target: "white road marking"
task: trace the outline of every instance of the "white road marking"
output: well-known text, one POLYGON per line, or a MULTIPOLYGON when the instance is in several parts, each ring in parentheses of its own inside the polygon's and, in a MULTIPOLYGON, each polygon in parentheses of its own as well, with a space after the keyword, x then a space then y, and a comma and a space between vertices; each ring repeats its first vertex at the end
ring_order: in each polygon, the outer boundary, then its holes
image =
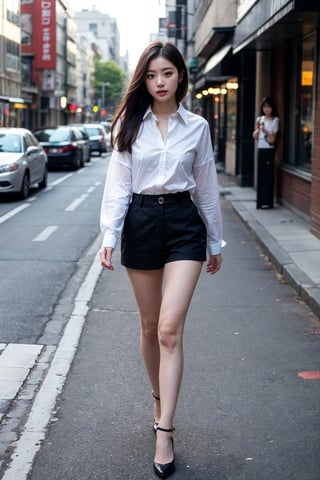
POLYGON ((86 194, 83 194, 72 202, 69 206, 65 208, 65 211, 74 211, 88 196, 88 194, 84 193, 86 194))
POLYGON ((66 175, 49 184, 51 186, 55 186, 63 182, 75 174, 71 173, 70 173, 66 175))
POLYGON ((11 462, 8 469, 3 475, 2 480, 27 480, 28 473, 30 472, 34 458, 40 448, 42 442, 45 438, 47 426, 49 423, 58 397, 61 393, 77 349, 88 310, 88 304, 90 301, 95 287, 102 269, 97 255, 83 283, 78 292, 75 302, 75 307, 66 327, 46 376, 35 398, 30 414, 19 439, 15 444, 15 448, 11 457, 11 462))
POLYGON ((58 226, 48 226, 38 235, 33 239, 33 241, 38 242, 46 241, 58 228, 58 226))
POLYGON ((3 223, 14 216, 22 211, 27 208, 31 206, 31 204, 24 203, 18 207, 10 211, 4 215, 0 217, 0 224, 3 223))

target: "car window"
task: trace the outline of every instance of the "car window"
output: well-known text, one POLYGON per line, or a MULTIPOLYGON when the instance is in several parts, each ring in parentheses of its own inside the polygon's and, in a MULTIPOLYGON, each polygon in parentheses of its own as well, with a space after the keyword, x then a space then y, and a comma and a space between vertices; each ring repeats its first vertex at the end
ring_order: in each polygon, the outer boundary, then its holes
POLYGON ((90 136, 100 135, 98 134, 100 134, 99 129, 98 127, 86 127, 87 132, 90 138, 90 136))
POLYGON ((21 151, 21 140, 19 135, 15 134, 0 133, 0 152, 16 153, 20 153, 21 151))
POLYGON ((82 140, 82 136, 80 130, 77 128, 73 129, 72 128, 72 133, 75 137, 76 139, 81 140, 82 140))
POLYGON ((70 133, 68 129, 45 129, 43 130, 38 130, 34 132, 35 135, 38 140, 42 142, 60 142, 69 141, 70 137, 70 133))
POLYGON ((86 131, 84 130, 80 130, 81 133, 83 138, 87 140, 89 139, 89 137, 86 131))
POLYGON ((32 133, 28 133, 29 136, 33 146, 39 147, 39 143, 37 139, 36 139, 32 133))
POLYGON ((26 151, 27 147, 32 146, 34 146, 34 144, 30 135, 26 133, 23 138, 24 146, 24 151, 26 151))

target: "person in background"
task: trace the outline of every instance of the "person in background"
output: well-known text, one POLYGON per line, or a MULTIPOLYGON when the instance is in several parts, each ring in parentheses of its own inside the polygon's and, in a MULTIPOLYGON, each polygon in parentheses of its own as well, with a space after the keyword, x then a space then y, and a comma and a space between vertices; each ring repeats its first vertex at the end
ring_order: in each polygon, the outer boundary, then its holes
POLYGON ((274 196, 274 171, 275 145, 277 134, 279 130, 279 120, 274 102, 270 97, 264 97, 261 103, 260 115, 256 120, 255 129, 253 133, 253 138, 257 140, 258 144, 258 164, 257 187, 257 200, 256 205, 257 209, 264 208, 273 208, 274 196))
POLYGON ((199 107, 197 107, 194 109, 194 113, 198 115, 202 115, 202 109, 199 107))
POLYGON ((121 262, 126 268, 139 310, 141 327, 140 347, 152 389, 154 414, 153 428, 156 434, 156 445, 153 469, 160 478, 167 478, 175 469, 173 442, 174 418, 183 372, 183 333, 186 316, 203 264, 206 260, 206 271, 212 275, 219 271, 221 264, 222 230, 218 183, 208 124, 205 119, 186 110, 181 103, 188 89, 188 71, 180 51, 171 43, 154 42, 145 49, 140 58, 127 91, 115 115, 112 126, 112 138, 113 150, 107 174, 101 208, 101 228, 103 235, 102 247, 100 251, 101 265, 111 271, 115 269, 111 257, 121 236, 121 262))

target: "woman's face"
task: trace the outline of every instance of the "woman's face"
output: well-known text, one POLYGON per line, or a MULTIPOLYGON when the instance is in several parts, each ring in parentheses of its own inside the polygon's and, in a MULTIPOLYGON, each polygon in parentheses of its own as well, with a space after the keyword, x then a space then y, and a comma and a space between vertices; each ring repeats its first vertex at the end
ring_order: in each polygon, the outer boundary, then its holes
POLYGON ((264 106, 263 104, 262 109, 265 115, 267 116, 271 116, 272 114, 272 108, 268 103, 264 103, 264 106))
POLYGON ((149 64, 146 75, 145 84, 149 94, 152 96, 155 101, 163 103, 174 100, 175 102, 175 94, 182 76, 173 63, 163 57, 160 56, 153 59, 149 64))

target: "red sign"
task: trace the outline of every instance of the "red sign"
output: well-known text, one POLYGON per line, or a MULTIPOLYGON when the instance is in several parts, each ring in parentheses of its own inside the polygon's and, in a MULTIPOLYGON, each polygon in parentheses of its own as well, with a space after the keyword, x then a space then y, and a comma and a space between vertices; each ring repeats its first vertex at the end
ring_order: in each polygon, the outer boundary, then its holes
POLYGON ((34 21, 33 25, 35 56, 35 68, 40 69, 49 69, 54 70, 56 67, 56 5, 55 7, 56 0, 34 0, 34 21))

